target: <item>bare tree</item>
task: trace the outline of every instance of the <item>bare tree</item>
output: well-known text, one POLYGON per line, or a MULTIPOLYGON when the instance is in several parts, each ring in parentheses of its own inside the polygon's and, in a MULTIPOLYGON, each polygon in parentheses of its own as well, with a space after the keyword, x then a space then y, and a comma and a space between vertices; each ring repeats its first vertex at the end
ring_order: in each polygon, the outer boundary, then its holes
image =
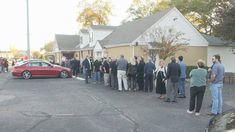
POLYGON ((147 43, 147 46, 143 47, 144 52, 147 52, 149 55, 150 56, 154 58, 157 54, 159 57, 159 58, 164 60, 169 57, 172 56, 173 56, 179 51, 186 51, 186 47, 184 46, 188 45, 188 43, 189 39, 184 38, 184 33, 178 32, 174 30, 172 29, 174 28, 163 28, 165 29, 158 27, 160 28, 155 28, 153 29, 141 36, 141 40, 145 43, 147 43))

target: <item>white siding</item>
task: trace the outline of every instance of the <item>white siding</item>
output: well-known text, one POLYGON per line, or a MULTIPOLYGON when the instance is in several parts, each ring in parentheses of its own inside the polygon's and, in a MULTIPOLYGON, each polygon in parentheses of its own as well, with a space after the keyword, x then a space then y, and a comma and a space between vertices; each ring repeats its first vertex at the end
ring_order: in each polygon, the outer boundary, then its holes
POLYGON ((212 63, 211 59, 213 55, 218 54, 221 56, 222 64, 223 64, 225 68, 225 72, 234 72, 235 74, 235 61, 233 61, 234 56, 235 58, 235 53, 234 55, 231 51, 232 48, 230 47, 215 47, 209 46, 208 49, 208 61, 207 63, 209 67, 210 65, 211 67, 212 63))
POLYGON ((102 51, 103 49, 101 46, 99 42, 97 42, 94 48, 94 51, 102 51))
POLYGON ((110 30, 90 30, 93 34, 93 38, 91 43, 90 41, 90 47, 94 46, 96 44, 97 40, 102 40, 103 39, 111 33, 113 32, 110 30))
MULTIPOLYGON (((171 11, 158 21, 150 28, 144 33, 147 33, 153 29, 157 28, 166 29, 173 29, 174 31, 184 33, 183 38, 185 38, 189 41, 186 41, 190 44, 187 46, 208 46, 208 43, 200 33, 194 28, 190 22, 188 22, 186 18, 175 8, 174 7, 171 11)), ((145 40, 150 38, 146 37, 148 38, 143 38, 139 37, 135 42, 137 41, 143 44, 147 41, 145 40)))
POLYGON ((94 56, 94 59, 99 59, 103 57, 103 49, 98 41, 95 45, 93 52, 94 56))
POLYGON ((163 18, 163 20, 161 20, 159 24, 156 25, 156 26, 173 28, 174 29, 179 32, 184 33, 184 38, 190 39, 189 40, 189 46, 208 46, 208 43, 194 27, 180 14, 181 13, 176 10, 178 9, 173 9, 173 11, 172 11, 163 18))
POLYGON ((87 33, 83 33, 79 34, 82 38, 83 39, 81 44, 80 47, 81 48, 85 47, 88 43, 89 45, 89 34, 87 33))

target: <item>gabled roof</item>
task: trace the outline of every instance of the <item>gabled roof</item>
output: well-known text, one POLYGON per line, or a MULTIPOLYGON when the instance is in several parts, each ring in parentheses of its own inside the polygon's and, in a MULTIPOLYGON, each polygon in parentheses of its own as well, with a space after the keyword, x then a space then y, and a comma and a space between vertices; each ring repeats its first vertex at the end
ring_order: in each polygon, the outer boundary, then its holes
POLYGON ((58 45, 58 49, 61 51, 68 50, 72 50, 72 52, 79 43, 80 41, 80 39, 79 35, 66 35, 56 34, 55 37, 56 44, 58 45))
POLYGON ((89 33, 87 29, 81 29, 81 31, 80 29, 81 33, 88 34, 89 33))
POLYGON ((90 47, 89 44, 84 47, 79 50, 93 50, 95 46, 96 45, 94 45, 90 47))
POLYGON ((90 27, 91 29, 102 30, 113 30, 117 27, 115 26, 113 26, 101 25, 91 25, 90 27))
POLYGON ((117 27, 116 28, 113 32, 101 41, 100 42, 100 43, 102 46, 107 45, 122 44, 126 43, 130 43, 137 39, 138 37, 153 25, 169 12, 170 11, 174 8, 170 8, 170 9, 165 10, 149 16, 141 19, 139 19, 129 22, 126 23, 117 27))
POLYGON ((220 39, 222 38, 217 37, 204 34, 201 35, 208 41, 209 46, 226 46, 224 45, 229 46, 235 46, 235 42, 231 42, 224 40, 220 39))

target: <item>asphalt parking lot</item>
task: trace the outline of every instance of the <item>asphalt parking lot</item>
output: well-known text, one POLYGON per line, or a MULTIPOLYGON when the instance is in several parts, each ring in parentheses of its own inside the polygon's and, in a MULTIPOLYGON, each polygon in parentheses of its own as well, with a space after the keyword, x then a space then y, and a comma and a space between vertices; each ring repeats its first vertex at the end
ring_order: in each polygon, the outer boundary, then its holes
MULTIPOLYGON (((73 78, 68 79, 52 78, 41 78, 26 80, 18 78, 14 78, 8 73, 0 73, 0 132, 202 132, 208 123, 210 116, 206 115, 210 110, 209 106, 211 101, 210 96, 210 92, 207 88, 201 112, 201 116, 197 117, 186 113, 189 102, 189 90, 187 87, 187 99, 178 99, 178 103, 167 103, 157 98, 159 96, 154 93, 134 92, 119 92, 103 86, 102 84, 86 84, 81 80, 73 78)), ((235 95, 234 84, 226 84, 223 90, 224 104, 224 110, 232 109, 235 105, 235 95)))

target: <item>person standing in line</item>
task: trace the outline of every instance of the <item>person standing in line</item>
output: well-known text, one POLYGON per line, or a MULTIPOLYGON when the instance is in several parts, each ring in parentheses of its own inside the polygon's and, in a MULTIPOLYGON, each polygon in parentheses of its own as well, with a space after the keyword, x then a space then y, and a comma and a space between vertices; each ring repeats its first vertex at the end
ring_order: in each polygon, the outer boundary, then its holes
POLYGON ((85 77, 85 83, 88 84, 88 78, 91 67, 91 65, 90 61, 89 56, 86 56, 86 57, 85 61, 84 59, 82 63, 83 69, 83 73, 85 77))
POLYGON ((116 59, 113 59, 110 64, 110 69, 111 81, 111 85, 113 89, 118 89, 118 85, 117 72, 117 63, 116 65, 117 61, 116 59))
POLYGON ((176 102, 176 98, 178 89, 178 83, 180 75, 180 66, 176 61, 175 57, 171 57, 171 63, 168 64, 167 69, 167 74, 165 80, 167 80, 166 94, 165 101, 166 102, 176 102))
POLYGON ((193 69, 190 73, 190 99, 189 110, 188 108, 187 113, 192 114, 195 109, 195 115, 198 116, 200 115, 200 111, 202 104, 205 91, 206 87, 207 77, 207 70, 203 68, 205 67, 205 62, 202 60, 198 60, 197 63, 197 69, 193 69), (196 110, 195 107, 195 102, 196 104, 196 110))
POLYGON ((128 78, 128 84, 129 90, 136 91, 136 80, 137 66, 137 62, 135 60, 131 60, 131 63, 128 64, 128 68, 127 72, 128 78))
POLYGON ((91 67, 90 68, 89 74, 89 78, 92 78, 93 74, 93 58, 91 56, 89 60, 90 60, 91 67))
POLYGON ((180 66, 180 71, 181 71, 180 75, 179 84, 179 98, 186 98, 185 93, 185 86, 186 72, 186 65, 183 61, 183 56, 179 56, 178 58, 179 62, 178 62, 180 66))
POLYGON ((102 67, 104 74, 104 84, 105 86, 109 86, 109 64, 107 58, 104 58, 104 62, 102 66, 102 67))
POLYGON ((62 56, 61 61, 61 66, 65 67, 65 65, 66 57, 64 56, 62 56))
POLYGON ((128 89, 127 82, 126 70, 127 72, 127 66, 128 62, 127 61, 124 57, 124 55, 120 55, 120 59, 117 60, 117 70, 118 86, 118 90, 120 91, 124 90, 122 88, 122 83, 124 84, 124 88, 127 92, 128 89))
POLYGON ((77 60, 77 58, 75 63, 77 64, 76 68, 77 66, 76 71, 77 74, 75 75, 78 76, 80 72, 81 69, 80 60, 77 60))
POLYGON ((139 91, 143 91, 144 89, 144 71, 145 63, 143 57, 141 57, 140 61, 137 67, 137 77, 138 89, 139 91))
POLYGON ((97 59, 94 61, 93 67, 95 68, 93 68, 94 72, 94 79, 95 83, 101 82, 101 78, 100 73, 101 65, 102 65, 100 61, 97 59))
POLYGON ((166 73, 166 68, 163 60, 160 60, 159 62, 159 66, 156 72, 157 75, 156 76, 157 79, 156 84, 156 93, 159 94, 160 94, 159 99, 163 99, 165 98, 166 90, 166 79, 165 81, 166 73))
POLYGON ((9 63, 7 59, 6 58, 4 59, 5 63, 5 72, 8 72, 9 63))
POLYGON ((145 80, 145 85, 144 89, 145 87, 144 91, 147 92, 152 92, 153 88, 153 78, 154 74, 153 74, 156 68, 154 64, 153 63, 151 58, 150 57, 148 63, 146 63, 144 68, 145 80))
POLYGON ((71 59, 70 63, 73 74, 74 77, 76 74, 76 68, 75 61, 75 57, 71 59))
POLYGON ((112 84, 110 83, 112 83, 111 76, 110 66, 112 61, 113 61, 111 57, 108 58, 109 70, 109 80, 108 78, 109 82, 109 87, 112 88, 112 84))
POLYGON ((210 91, 211 89, 212 101, 212 108, 210 113, 207 114, 213 116, 219 114, 223 113, 222 112, 222 94, 223 82, 225 70, 223 64, 222 64, 220 59, 220 55, 218 55, 218 54, 213 56, 212 60, 214 64, 212 69, 211 72, 211 79, 210 77, 209 81, 211 84, 210 91))

